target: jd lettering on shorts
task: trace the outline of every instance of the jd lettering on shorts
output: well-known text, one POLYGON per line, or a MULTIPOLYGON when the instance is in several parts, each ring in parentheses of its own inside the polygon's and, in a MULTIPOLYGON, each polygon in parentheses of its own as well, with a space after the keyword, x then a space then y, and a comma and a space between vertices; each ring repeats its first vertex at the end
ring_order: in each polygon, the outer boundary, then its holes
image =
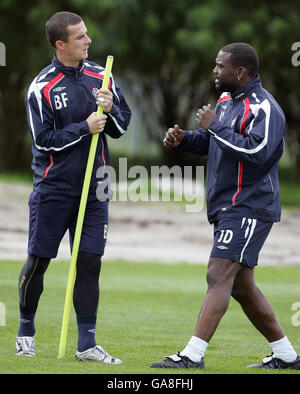
POLYGON ((231 230, 221 230, 221 233, 219 238, 217 242, 220 243, 218 242, 226 243, 226 244, 231 242, 231 241, 233 237, 233 231, 231 230))

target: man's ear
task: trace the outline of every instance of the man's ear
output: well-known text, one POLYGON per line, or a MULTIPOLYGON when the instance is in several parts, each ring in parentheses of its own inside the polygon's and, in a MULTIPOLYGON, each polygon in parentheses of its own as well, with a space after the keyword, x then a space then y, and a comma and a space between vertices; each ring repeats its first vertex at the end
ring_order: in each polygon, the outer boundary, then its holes
POLYGON ((62 50, 64 49, 64 45, 65 43, 61 40, 57 40, 55 43, 56 49, 62 50))
POLYGON ((242 80, 243 79, 248 75, 247 71, 245 67, 242 66, 238 68, 237 77, 238 80, 242 80))

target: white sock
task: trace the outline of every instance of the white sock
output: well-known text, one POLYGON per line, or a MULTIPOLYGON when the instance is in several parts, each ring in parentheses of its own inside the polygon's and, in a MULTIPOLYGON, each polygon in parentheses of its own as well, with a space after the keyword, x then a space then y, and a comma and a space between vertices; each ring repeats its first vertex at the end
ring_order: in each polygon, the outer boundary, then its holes
POLYGON ((195 336, 192 336, 191 338, 184 349, 179 353, 182 355, 186 356, 191 360, 194 362, 199 362, 204 356, 208 343, 201 339, 195 336))
POLYGON ((281 339, 273 342, 269 343, 273 351, 275 357, 280 359, 284 361, 285 362, 290 362, 295 361, 296 357, 297 359, 297 354, 293 347, 286 336, 281 339))

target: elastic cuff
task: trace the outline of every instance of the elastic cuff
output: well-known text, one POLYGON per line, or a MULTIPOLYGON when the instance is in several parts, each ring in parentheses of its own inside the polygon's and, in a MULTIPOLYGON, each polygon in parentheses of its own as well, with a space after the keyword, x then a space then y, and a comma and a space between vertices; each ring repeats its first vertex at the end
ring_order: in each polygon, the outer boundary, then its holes
POLYGON ((78 315, 76 316, 77 320, 77 323, 80 324, 96 324, 97 316, 95 315, 78 315))

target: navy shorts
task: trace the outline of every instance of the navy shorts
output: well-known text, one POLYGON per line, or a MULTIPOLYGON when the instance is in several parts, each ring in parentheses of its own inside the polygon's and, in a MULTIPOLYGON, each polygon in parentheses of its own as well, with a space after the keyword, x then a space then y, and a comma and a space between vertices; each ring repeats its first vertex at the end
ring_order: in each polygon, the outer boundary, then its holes
MULTIPOLYGON (((61 195, 44 194, 37 192, 32 192, 30 196, 28 205, 30 210, 29 225, 28 253, 47 258, 55 258, 58 252, 59 246, 67 230, 69 230, 70 250, 72 251, 73 242, 75 234, 76 224, 80 201, 80 197, 73 197, 61 195)), ((89 195, 87 202, 80 243, 79 251, 89 253, 103 255, 106 243, 108 227, 108 201, 100 202, 95 195, 89 195)))
POLYGON ((259 253, 272 227, 273 223, 260 221, 256 219, 243 217, 244 218, 235 218, 225 217, 214 224, 214 244, 211 253, 211 257, 216 257, 228 259, 242 264, 251 268, 257 265, 259 253))

